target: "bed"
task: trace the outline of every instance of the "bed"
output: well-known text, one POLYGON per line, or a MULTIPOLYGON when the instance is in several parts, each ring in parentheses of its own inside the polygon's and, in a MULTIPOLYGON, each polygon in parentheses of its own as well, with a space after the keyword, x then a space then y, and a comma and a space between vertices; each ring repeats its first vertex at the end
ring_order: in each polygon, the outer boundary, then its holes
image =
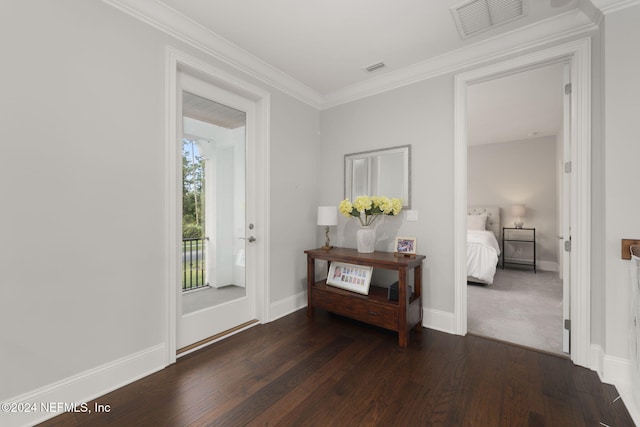
POLYGON ((492 284, 498 263, 500 254, 500 248, 499 244, 500 236, 500 207, 468 207, 467 212, 467 278, 468 282, 479 283, 488 285, 492 284))

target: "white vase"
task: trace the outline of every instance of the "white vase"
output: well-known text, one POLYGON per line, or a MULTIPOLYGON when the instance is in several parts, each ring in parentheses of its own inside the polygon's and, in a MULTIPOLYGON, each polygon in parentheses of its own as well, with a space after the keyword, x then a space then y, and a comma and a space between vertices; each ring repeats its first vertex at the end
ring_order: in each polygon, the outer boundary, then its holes
POLYGON ((356 234, 357 242, 357 251, 361 253, 373 253, 375 249, 376 232, 374 228, 370 226, 363 226, 358 229, 356 234))

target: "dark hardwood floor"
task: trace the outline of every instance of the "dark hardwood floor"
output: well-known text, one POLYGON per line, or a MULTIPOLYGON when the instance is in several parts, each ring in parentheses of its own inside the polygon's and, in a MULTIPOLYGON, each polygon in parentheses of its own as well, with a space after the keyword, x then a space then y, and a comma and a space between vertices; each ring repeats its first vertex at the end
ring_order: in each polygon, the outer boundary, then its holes
POLYGON ((269 324, 257 326, 184 357, 168 368, 90 402, 89 409, 96 403, 110 405, 110 413, 64 414, 45 422, 42 426, 329 426, 570 426, 621 427, 634 425, 614 386, 601 384, 595 372, 575 366, 567 359, 473 336, 461 337, 424 329, 422 334, 412 333, 408 349, 398 348, 397 334, 316 310, 315 319, 307 319, 304 309, 269 324))

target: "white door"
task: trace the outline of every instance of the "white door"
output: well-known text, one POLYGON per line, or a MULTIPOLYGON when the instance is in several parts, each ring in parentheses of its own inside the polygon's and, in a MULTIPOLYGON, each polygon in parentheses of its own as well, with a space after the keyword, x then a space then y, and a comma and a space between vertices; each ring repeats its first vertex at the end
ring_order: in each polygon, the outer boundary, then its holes
POLYGON ((256 318, 256 291, 252 271, 254 264, 252 232, 255 226, 246 220, 252 217, 254 191, 252 171, 247 166, 247 158, 253 148, 251 135, 255 120, 255 103, 184 73, 179 73, 178 120, 179 143, 182 147, 182 174, 179 178, 183 192, 182 220, 183 238, 181 283, 177 283, 178 300, 176 337, 178 353, 251 322, 256 318))
POLYGON ((561 235, 559 236, 560 248, 560 276, 563 282, 563 352, 570 353, 570 293, 571 289, 570 260, 571 230, 571 143, 572 131, 571 126, 572 122, 571 117, 571 102, 570 65, 565 63, 564 70, 563 122, 562 153, 562 193, 560 198, 562 210, 561 215, 561 235))

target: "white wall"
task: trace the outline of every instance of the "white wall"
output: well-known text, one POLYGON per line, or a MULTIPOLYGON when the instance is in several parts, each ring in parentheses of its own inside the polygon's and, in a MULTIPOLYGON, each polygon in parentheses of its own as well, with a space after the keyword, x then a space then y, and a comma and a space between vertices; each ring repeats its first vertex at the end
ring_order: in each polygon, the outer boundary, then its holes
MULTIPOLYGON (((161 344, 164 338, 163 241, 163 106, 165 46, 170 44, 271 92, 270 234, 271 302, 286 300, 303 292, 306 273, 303 250, 321 243, 323 234, 315 224, 316 206, 339 203, 343 196, 343 154, 406 144, 412 144, 412 205, 420 213, 417 223, 390 217, 379 229, 379 250, 391 250, 394 235, 417 236, 419 253, 425 254, 425 307, 453 313, 453 76, 441 76, 320 112, 236 70, 161 33, 103 3, 78 0, 6 0, 0 3, 0 52, 4 54, 0 102, 0 192, 4 205, 0 219, 0 323, 4 326, 0 351, 0 399, 5 400, 161 344)), ((606 130, 600 132, 600 37, 594 37, 593 191, 592 342, 604 346, 607 353, 623 358, 627 356, 627 264, 619 259, 620 238, 640 238, 639 203, 633 189, 638 151, 636 123, 640 112, 640 57, 634 42, 639 39, 640 6, 633 6, 605 17, 604 57, 606 130)), ((338 244, 355 246, 355 222, 343 219, 334 234, 338 244)))
POLYGON ((152 32, 100 3, 76 1, 50 2, 13 2, 1 6, 0 44, 7 66, 2 70, 0 178, 3 200, 12 202, 13 209, 3 209, 0 225, 3 244, 0 250, 1 267, 0 324, 21 326, 3 330, 0 398, 5 399, 162 342, 162 203, 162 131, 163 79, 161 45, 152 32))
POLYGON ((319 161, 321 148, 319 142, 320 114, 310 107, 298 105, 286 97, 272 97, 271 170, 271 222, 270 226, 271 240, 270 252, 271 262, 271 303, 281 301, 301 293, 306 305, 306 257, 304 250, 319 247, 324 240, 318 240, 317 207, 323 204, 319 197, 319 189, 325 185, 325 164, 319 161))
POLYGON ((640 239, 640 200, 636 186, 638 182, 638 159, 640 159, 640 147, 638 132, 638 120, 640 116, 640 52, 637 43, 640 38, 640 4, 606 16, 604 41, 605 45, 605 139, 606 197, 605 201, 606 229, 605 251, 606 261, 606 353, 623 358, 628 357, 627 338, 626 334, 629 323, 629 262, 621 259, 620 241, 624 238, 640 239))
MULTIPOLYGON (((526 204, 526 216, 522 219, 525 227, 536 227, 537 259, 541 269, 557 269, 558 255, 557 245, 556 154, 556 137, 546 137, 520 141, 470 146, 468 150, 467 167, 467 176, 468 206, 488 205, 501 207, 501 227, 513 227, 514 219, 510 210, 512 204, 526 204)), ((512 253, 515 247, 509 246, 504 249, 507 258, 516 258, 531 260, 533 257, 531 245, 521 245, 522 254, 512 253)))
MULTIPOLYGON (((418 252, 425 255, 425 288, 423 305, 427 311, 434 311, 445 316, 454 312, 453 229, 453 196, 454 94, 453 75, 443 75, 322 111, 321 139, 323 148, 321 162, 326 169, 320 200, 323 204, 338 203, 343 196, 343 154, 407 144, 412 144, 412 207, 418 211, 418 222, 406 222, 404 213, 400 218, 386 220, 384 226, 378 228, 378 235, 383 235, 377 246, 377 250, 391 250, 393 238, 398 235, 418 237, 418 252)), ((594 33, 592 92, 595 105, 592 116, 593 135, 592 196, 595 202, 601 201, 604 178, 599 153, 602 142, 598 132, 601 128, 600 110, 598 104, 600 100, 600 75, 599 70, 601 57, 598 34, 594 33)), ((592 288, 592 341, 601 346, 604 340, 603 298, 596 298, 602 292, 604 284, 601 280, 603 269, 602 257, 594 256, 591 268, 595 279, 592 288)), ((336 235, 339 245, 355 247, 355 222, 342 217, 336 235)), ((604 219, 599 213, 600 204, 593 207, 594 254, 598 254, 604 219)), ((555 169, 551 174, 555 178, 555 169)))
MULTIPOLYGON (((379 225, 376 250, 392 251, 396 235, 417 237, 417 251, 427 257, 423 267, 424 281, 424 303, 426 307, 452 312, 454 303, 453 280, 453 77, 449 75, 435 78, 371 97, 322 111, 322 154, 319 160, 323 167, 323 185, 320 189, 320 203, 337 205, 344 196, 344 154, 411 144, 412 209, 417 210, 420 219, 416 222, 406 222, 404 212, 398 217, 386 217, 383 224, 379 225)), ((346 218, 340 215, 336 236, 338 246, 355 247, 356 220, 346 218)))
POLYGON ((272 301, 294 296, 306 276, 304 250, 316 244, 315 212, 319 185, 318 111, 179 42, 101 2, 78 0, 13 0, 0 3, 0 50, 4 56, 0 95, 0 191, 4 205, 0 219, 0 323, 3 327, 0 355, 0 397, 2 401, 162 345, 165 337, 164 242, 164 202, 163 171, 165 48, 167 43, 271 92, 271 249, 272 301))

